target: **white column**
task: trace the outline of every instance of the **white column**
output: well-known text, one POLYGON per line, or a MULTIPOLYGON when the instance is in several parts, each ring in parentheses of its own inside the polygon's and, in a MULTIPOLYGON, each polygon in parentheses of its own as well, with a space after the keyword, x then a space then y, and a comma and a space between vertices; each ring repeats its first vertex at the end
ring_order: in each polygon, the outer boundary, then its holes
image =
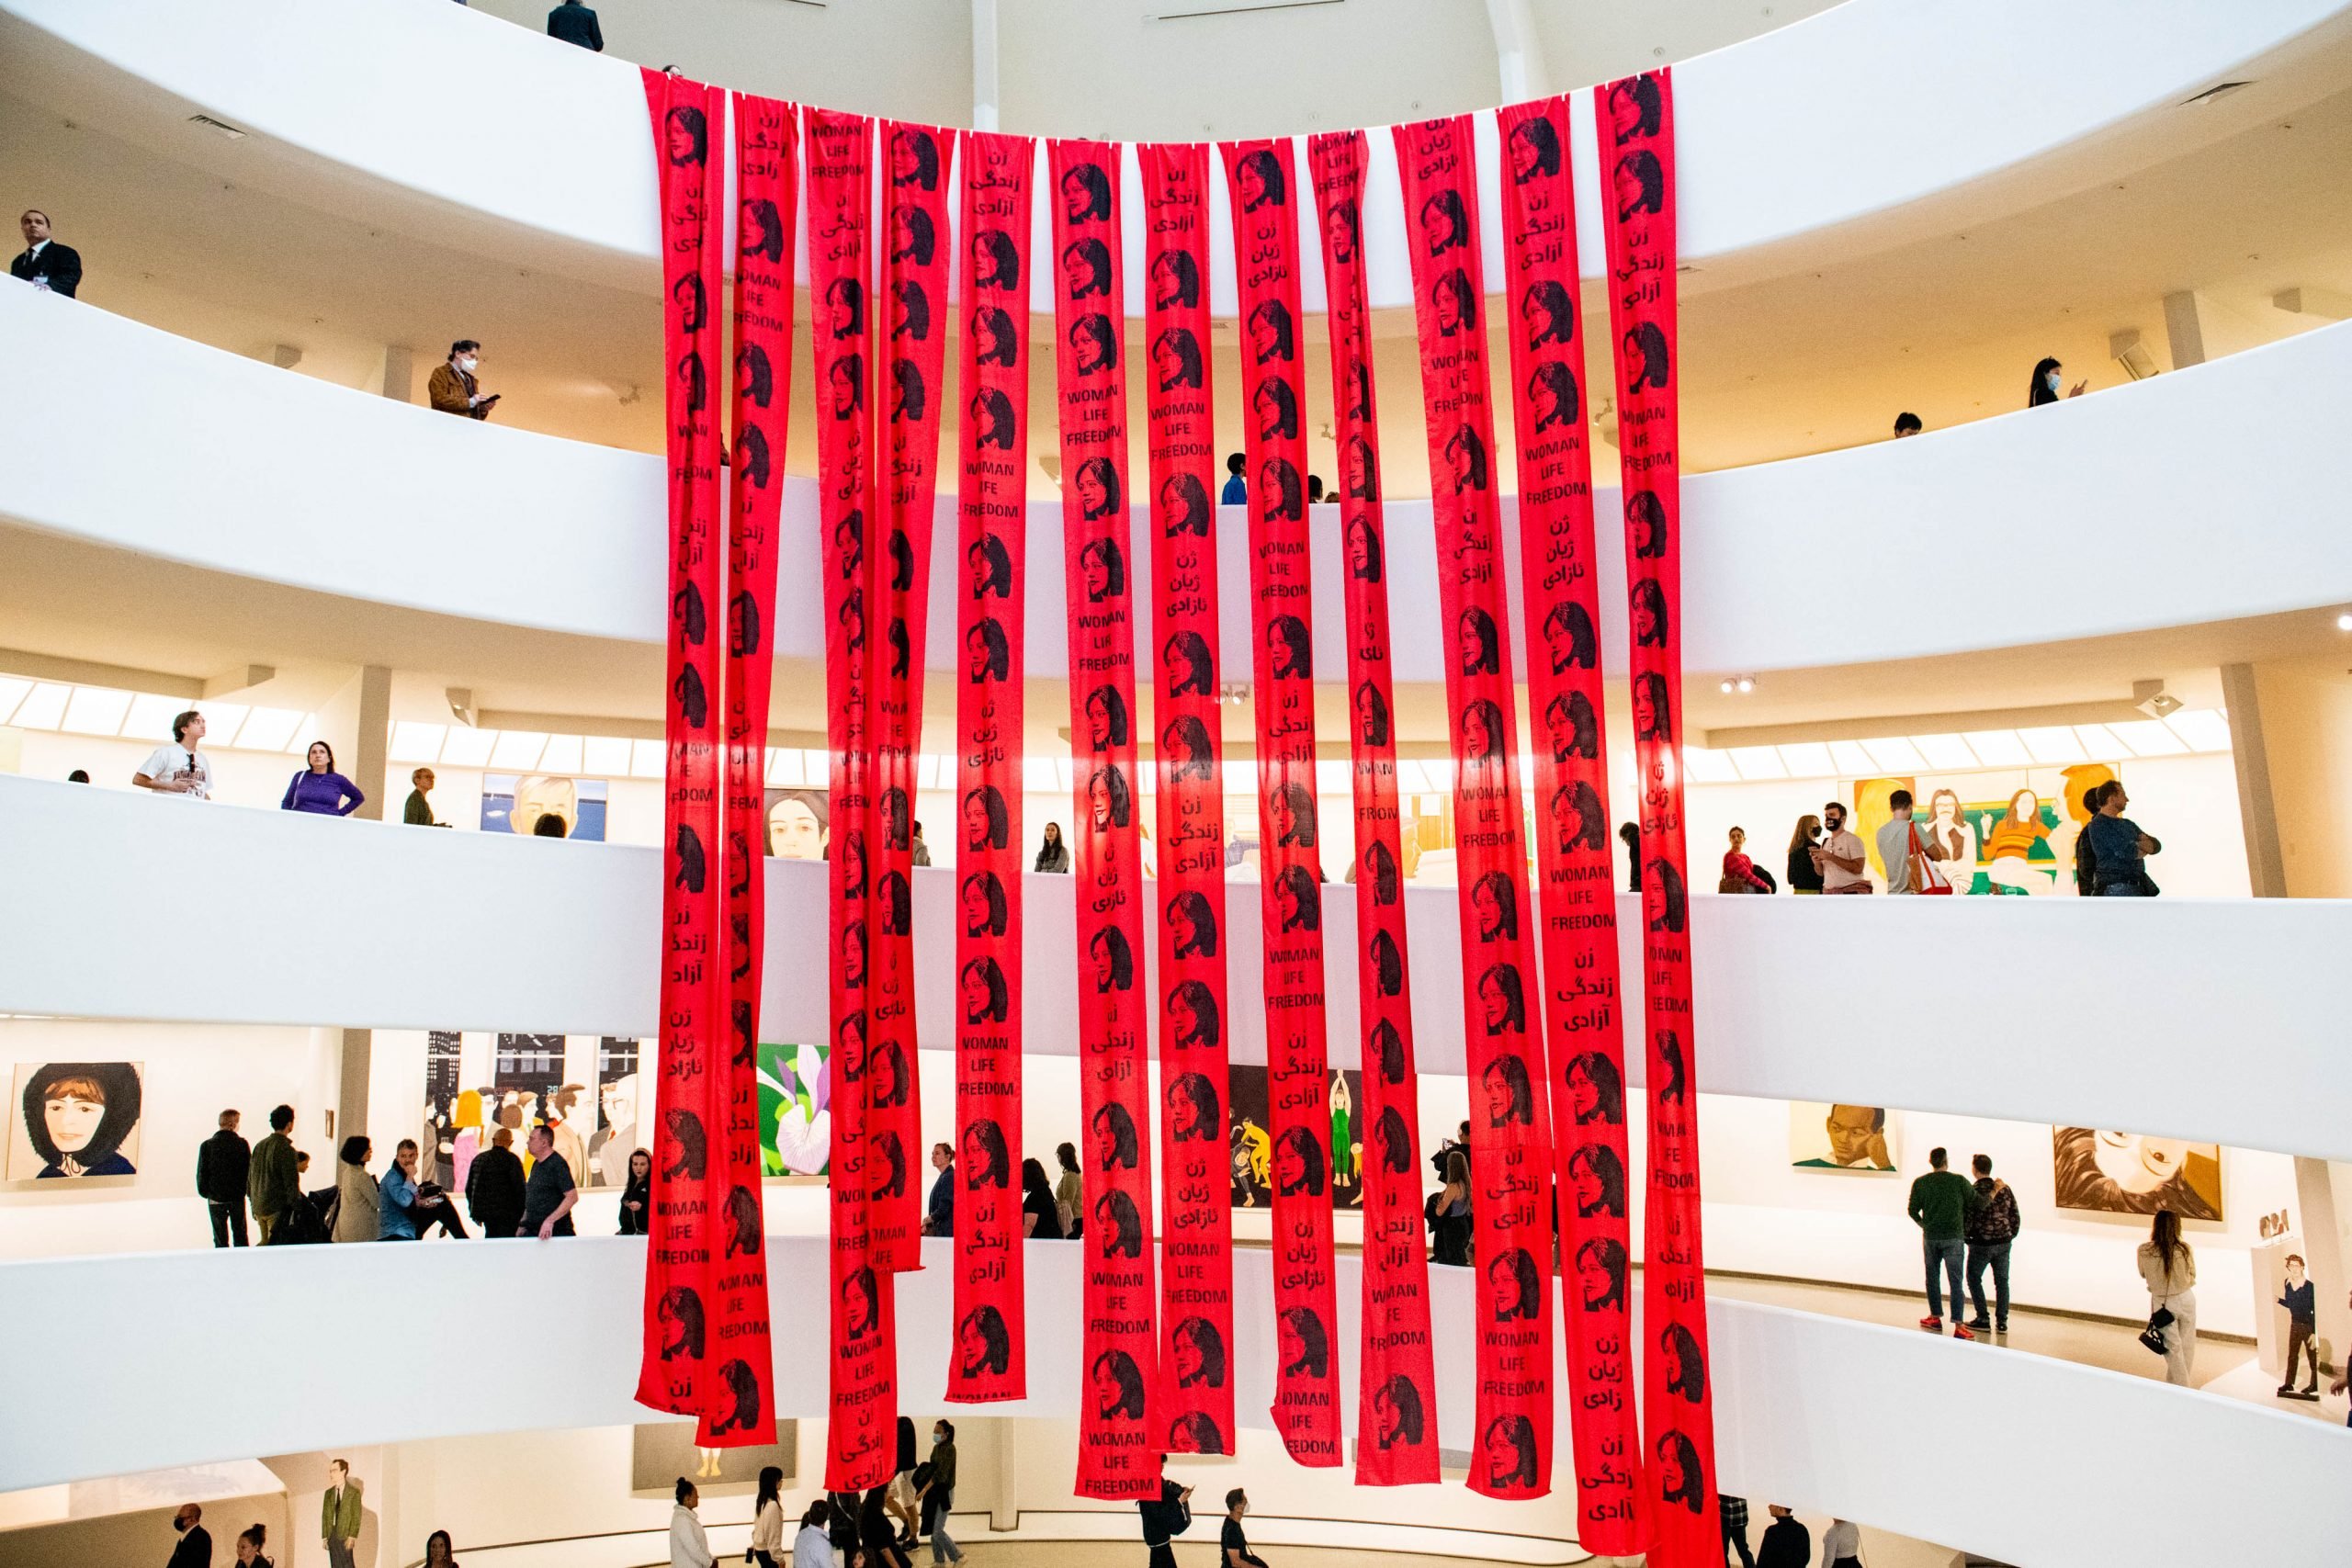
POLYGON ((1529 0, 1487 0, 1487 8, 1497 51, 1501 103, 1511 104, 1546 96, 1551 92, 1547 66, 1539 51, 1529 0))
POLYGON ((971 0, 972 25, 973 102, 971 123, 973 130, 993 132, 999 129, 1000 85, 998 45, 998 0, 971 0))

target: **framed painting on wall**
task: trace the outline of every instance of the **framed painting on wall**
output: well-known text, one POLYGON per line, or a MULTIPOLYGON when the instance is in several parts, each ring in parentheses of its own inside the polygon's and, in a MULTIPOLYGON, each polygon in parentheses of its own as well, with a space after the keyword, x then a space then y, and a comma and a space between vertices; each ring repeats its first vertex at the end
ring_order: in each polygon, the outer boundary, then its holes
POLYGON ((2219 1145, 2080 1127, 2052 1128, 2055 1201, 2059 1208, 2096 1213, 2146 1215, 2169 1208, 2182 1219, 2218 1222, 2224 1218, 2221 1150, 2219 1145))
POLYGON ((1894 1114, 1881 1107, 1850 1104, 1792 1101, 1789 1107, 1790 1163, 1793 1168, 1850 1171, 1870 1174, 1894 1174, 1899 1167, 1898 1123, 1894 1114))
POLYGON ((12 1103, 17 1109, 9 1132, 6 1172, 8 1181, 134 1177, 142 1113, 143 1064, 129 1062, 17 1063, 14 1073, 12 1103))

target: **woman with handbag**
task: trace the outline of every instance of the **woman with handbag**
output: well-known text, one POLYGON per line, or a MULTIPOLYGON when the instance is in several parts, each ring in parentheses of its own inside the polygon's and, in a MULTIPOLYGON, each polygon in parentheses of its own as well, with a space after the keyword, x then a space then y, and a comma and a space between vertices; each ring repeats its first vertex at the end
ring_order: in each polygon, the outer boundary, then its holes
POLYGON ((1774 891, 1773 886, 1744 850, 1746 834, 1743 828, 1736 826, 1729 829, 1728 848, 1722 860, 1719 892, 1769 894, 1774 891))
POLYGON ((783 1472, 779 1466, 764 1466, 759 1473, 754 1518, 747 1558, 759 1568, 783 1568, 785 1517, 780 1498, 783 1472))
POLYGON ((2142 1336, 2144 1344, 2152 1335, 2161 1340, 2168 1383, 2189 1387, 2194 1355, 2196 1328, 2195 1261, 2192 1248, 2181 1238, 2179 1220, 2171 1209, 2163 1209, 2154 1215, 2150 1240, 2139 1246, 2137 1265, 2152 1298, 2149 1330, 2142 1336))

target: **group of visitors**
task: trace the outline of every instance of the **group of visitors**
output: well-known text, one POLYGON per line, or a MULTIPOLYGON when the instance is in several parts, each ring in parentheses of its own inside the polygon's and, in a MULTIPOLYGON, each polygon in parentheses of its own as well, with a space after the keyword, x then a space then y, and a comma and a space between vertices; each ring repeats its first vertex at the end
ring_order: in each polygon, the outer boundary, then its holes
MULTIPOLYGON (((903 1416, 897 1422, 897 1469, 889 1482, 863 1493, 835 1492, 813 1498, 803 1512, 788 1547, 793 1568, 910 1568, 914 1549, 928 1536, 932 1563, 939 1565, 962 1563, 965 1555, 947 1529, 959 1470, 954 1424, 944 1418, 933 1422, 929 1457, 918 1461, 914 1421, 903 1416)), ((770 1465, 760 1472, 750 1544, 744 1561, 760 1568, 782 1568, 787 1553, 782 1469, 770 1465)), ((676 1480, 669 1541, 671 1568, 715 1568, 716 1559, 698 1514, 699 1494, 692 1483, 682 1476, 676 1480)))
MULTIPOLYGON (((1075 1144, 1066 1141, 1057 1146, 1059 1179, 1050 1183, 1042 1162, 1030 1156, 1021 1163, 1022 1216, 1025 1239, 1076 1240, 1081 1236, 1084 1218, 1082 1177, 1075 1144)), ((932 1146, 931 1163, 936 1174, 927 1197, 922 1229, 925 1235, 952 1236, 955 1233, 956 1193, 958 1186, 957 1150, 944 1141, 932 1146)), ((970 1152, 978 1160, 1001 1156, 977 1147, 970 1152)))
MULTIPOLYGON (((1873 836, 1890 895, 1946 894, 1962 890, 1973 877, 1978 851, 1977 830, 1965 820, 1955 791, 1934 791, 1927 823, 1915 820, 1916 801, 1909 789, 1896 788, 1887 796, 1888 818, 1873 836)), ((2088 786, 2080 798, 2086 823, 2075 839, 2073 855, 2076 891, 2084 896, 2154 896, 2158 890, 2146 871, 2145 859, 2163 846, 2122 813, 2130 802, 2120 781, 2112 779, 2088 786)), ((1785 867, 1788 888, 1798 895, 1874 893, 1863 840, 1848 828, 1849 809, 1842 802, 1831 801, 1797 819, 1788 846, 1785 867)), ((2000 820, 1991 824, 1983 842, 1996 892, 2023 892, 2022 869, 2034 844, 2051 837, 2031 790, 2020 790, 2000 820)), ((1745 829, 1731 827, 1717 890, 1726 893, 1775 893, 1779 884, 1747 853, 1745 829)))
MULTIPOLYGON (((1814 1568, 1811 1533, 1785 1505, 1771 1504, 1767 1510, 1771 1521, 1752 1553, 1748 1545, 1749 1506, 1745 1498, 1725 1494, 1719 1496, 1719 1511, 1727 1564, 1735 1551, 1744 1568, 1814 1568)), ((1849 1521, 1835 1518, 1824 1535, 1820 1568, 1860 1568, 1859 1528, 1849 1521)))
MULTIPOLYGON (((264 1244, 418 1240, 435 1228, 464 1240, 469 1234, 454 1195, 420 1174, 421 1148, 414 1139, 401 1138, 381 1175, 369 1173, 374 1145, 365 1134, 347 1135, 339 1146, 334 1184, 309 1191, 302 1185, 311 1159, 290 1141, 296 1113, 289 1104, 270 1111, 270 1134, 250 1148, 240 1133, 241 1113, 232 1108, 220 1112, 217 1133, 199 1145, 195 1184, 208 1206, 214 1247, 249 1247, 248 1213, 264 1244)), ((498 1127, 467 1168, 462 1198, 481 1236, 549 1239, 577 1235, 571 1216, 580 1198, 577 1181, 547 1122, 532 1126, 525 1141, 528 1163, 514 1152, 513 1129, 498 1127)), ((619 1235, 646 1235, 651 1205, 651 1158, 647 1150, 631 1150, 619 1208, 619 1235)))
POLYGON ((2009 1262, 2012 1243, 2022 1226, 2013 1189, 1994 1176, 1991 1157, 1980 1152, 1973 1157, 1973 1181, 1948 1169, 1948 1151, 1939 1145, 1928 1153, 1930 1171, 1914 1180, 1906 1210, 1922 1235, 1928 1313, 1919 1325, 1934 1333, 1943 1329, 1943 1286, 1948 1280, 1954 1337, 1968 1341, 1984 1333, 2007 1334, 2010 1312, 2009 1262), (1961 1322, 1962 1262, 1966 1268, 1973 1311, 1967 1322, 1961 1322), (1989 1270, 1995 1286, 1989 1317, 1984 1279, 1989 1270))

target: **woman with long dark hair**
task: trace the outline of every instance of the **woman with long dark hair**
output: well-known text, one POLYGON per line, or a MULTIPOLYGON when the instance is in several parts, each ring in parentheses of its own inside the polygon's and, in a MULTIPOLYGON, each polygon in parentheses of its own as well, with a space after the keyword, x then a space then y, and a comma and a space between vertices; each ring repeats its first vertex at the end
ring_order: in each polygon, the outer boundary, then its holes
POLYGON ((282 809, 309 813, 346 817, 354 813, 367 799, 357 786, 336 771, 332 747, 323 740, 313 742, 308 750, 306 770, 292 776, 280 805, 282 809))
POLYGON ((1472 1218, 1467 1159, 1458 1147, 1446 1156, 1443 1186, 1432 1202, 1433 1263, 1466 1268, 1471 1262, 1472 1218))
POLYGON ((1057 1145, 1057 1156, 1060 1173, 1052 1193, 1064 1237, 1077 1238, 1080 1234, 1083 1207, 1083 1179, 1075 1145, 1068 1140, 1057 1145))
MULTIPOLYGON (((2054 357, 2046 356, 2036 362, 2030 384, 2028 408, 2033 408, 2060 401, 2063 380, 2063 363, 2054 357)), ((2079 397, 2086 390, 2087 381, 2084 379, 2077 382, 2064 395, 2068 398, 2079 397)))
POLYGON ((2138 1247, 2138 1269, 2150 1294, 2151 1325, 2163 1337, 2166 1382, 2180 1386, 2189 1386, 2194 1359, 2196 1326, 2196 1267, 2193 1250, 2182 1237, 2179 1217, 2168 1207, 2154 1213, 2149 1240, 2138 1247))
POLYGON ((780 1498, 783 1471, 771 1464, 759 1472, 754 1518, 749 1547, 749 1558, 761 1568, 781 1568, 786 1550, 784 1542, 785 1516, 780 1498))
POLYGON ((1057 824, 1050 821, 1045 826, 1040 845, 1032 870, 1040 873, 1068 873, 1070 869, 1069 852, 1057 824))
POLYGON ((643 1235, 650 1234, 651 1156, 646 1149, 634 1149, 628 1156, 628 1177, 620 1203, 618 1235, 643 1235))
POLYGON ((1065 1239, 1065 1234, 1052 1190, 1047 1183, 1044 1168, 1038 1160, 1031 1156, 1022 1161, 1023 1192, 1022 1211, 1024 1236, 1035 1239, 1065 1239))

